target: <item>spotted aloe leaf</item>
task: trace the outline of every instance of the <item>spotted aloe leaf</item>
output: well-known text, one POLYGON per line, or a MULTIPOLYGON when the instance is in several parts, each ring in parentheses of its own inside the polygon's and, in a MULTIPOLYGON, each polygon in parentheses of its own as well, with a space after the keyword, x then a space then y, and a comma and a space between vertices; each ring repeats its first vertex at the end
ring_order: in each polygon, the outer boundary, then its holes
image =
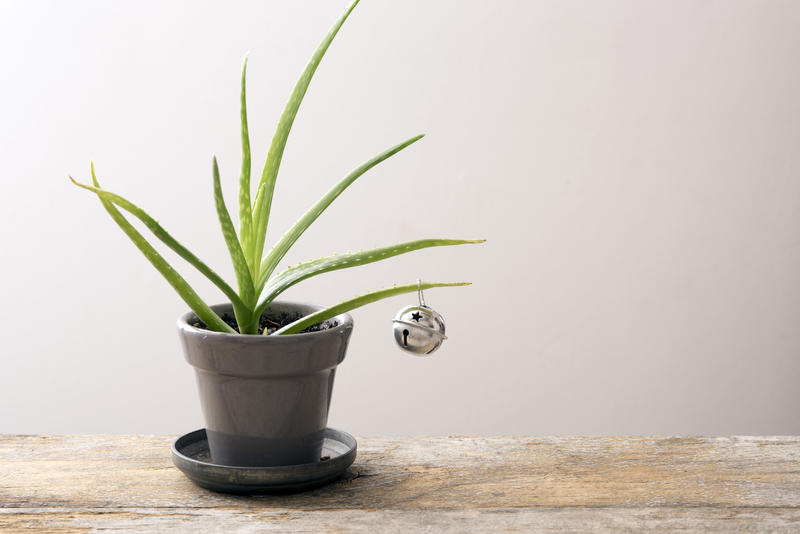
POLYGON ((112 203, 135 216, 161 241, 204 275, 225 294, 235 309, 240 308, 245 311, 247 308, 233 288, 229 285, 214 271, 174 238, 154 219, 145 211, 123 197, 103 189, 78 182, 71 177, 71 181, 77 186, 93 192, 103 201, 112 203))
POLYGON ((249 323, 251 312, 256 300, 253 284, 249 268, 225 203, 222 192, 218 167, 216 157, 213 157, 213 188, 216 208, 224 239, 227 245, 234 268, 241 298, 250 309, 236 314, 237 324, 249 323))
MULTIPOLYGON (((240 94, 240 112, 242 155, 239 189, 239 210, 241 246, 246 255, 253 247, 253 226, 250 190, 251 158, 246 100, 246 76, 248 56, 246 55, 243 61, 240 94)), ((258 263, 247 261, 251 268, 251 279, 256 279, 258 275, 257 269, 258 263)))
POLYGON ((289 99, 281 116, 270 146, 259 184, 253 209, 254 239, 250 259, 253 265, 257 265, 263 253, 266 233, 270 213, 275 183, 287 140, 295 118, 315 72, 327 50, 338 32, 360 0, 354 0, 330 29, 314 53, 297 83, 289 99))
MULTIPOLYGON (((235 331, 222 320, 197 294, 194 290, 125 218, 113 204, 100 196, 100 202, 112 218, 142 253, 176 291, 180 296, 206 325, 215 330, 222 332, 234 333, 235 331)), ((91 171, 94 187, 99 190, 100 186, 92 163, 91 171)))
POLYGON ((306 262, 288 268, 278 274, 269 281, 264 290, 264 297, 257 307, 254 317, 260 317, 263 312, 275 298, 290 287, 310 277, 341 269, 359 266, 383 260, 395 256, 430 247, 447 246, 466 244, 482 243, 484 240, 434 239, 424 239, 361 251, 338 255, 329 256, 306 262))
POLYGON ((416 283, 374 291, 340 303, 303 317, 277 330, 273 335, 283 335, 299 333, 309 327, 370 303, 397 295, 438 287, 445 287, 470 285, 469 282, 446 283, 432 282, 425 282, 420 284, 416 283))
POLYGON ((281 237, 261 263, 260 275, 258 281, 257 290, 260 291, 280 261, 296 241, 305 231, 340 194, 358 178, 370 169, 424 137, 424 135, 417 135, 379 154, 355 169, 344 178, 330 190, 293 225, 291 229, 281 237))

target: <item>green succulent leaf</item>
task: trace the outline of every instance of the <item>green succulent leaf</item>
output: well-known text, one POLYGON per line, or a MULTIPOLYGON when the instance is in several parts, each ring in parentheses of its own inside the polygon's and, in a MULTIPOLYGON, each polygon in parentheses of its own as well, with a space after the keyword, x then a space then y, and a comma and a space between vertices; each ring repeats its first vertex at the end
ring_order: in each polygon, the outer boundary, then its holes
MULTIPOLYGON (((232 260, 242 301, 251 309, 255 303, 254 288, 249 268, 228 211, 225 204, 222 192, 218 167, 216 157, 213 157, 213 178, 215 205, 224 238, 232 260)), ((245 324, 250 322, 250 313, 242 316, 237 315, 237 324, 245 324)))
POLYGON ((204 275, 225 294, 235 308, 247 309, 237 294, 220 276, 170 235, 160 224, 142 209, 126 199, 118 195, 102 189, 78 182, 70 176, 71 181, 77 186, 95 193, 101 200, 111 202, 135 216, 161 241, 204 275))
MULTIPOLYGON (((229 326, 200 298, 194 290, 127 220, 117 208, 109 201, 98 195, 99 200, 109 214, 142 253, 176 291, 179 295, 195 313, 211 330, 230 333, 236 332, 229 326)), ((91 171, 94 188, 100 188, 92 163, 91 171)))
MULTIPOLYGON (((253 223, 252 219, 250 186, 251 164, 251 158, 246 101, 246 76, 248 56, 246 54, 242 64, 240 99, 240 110, 242 157, 239 185, 239 213, 241 246, 245 253, 252 249, 253 233, 253 223)), ((250 262, 251 279, 257 279, 259 262, 250 262)))
POLYGON ((339 195, 358 178, 370 169, 424 137, 424 133, 413 137, 379 154, 354 170, 324 195, 312 208, 308 210, 274 246, 263 260, 261 264, 260 274, 256 287, 256 292, 260 293, 275 268, 291 247, 304 232, 339 195))
POLYGON ((285 147, 291 127, 314 74, 323 57, 337 33, 359 1, 355 0, 351 4, 334 24, 315 51, 295 87, 289 99, 281 116, 270 146, 257 191, 253 210, 254 240, 250 257, 251 265, 258 266, 263 252, 275 183, 285 147))
POLYGON ((470 282, 449 283, 427 282, 411 284, 378 290, 343 302, 308 315, 277 330, 274 335, 296 334, 311 326, 332 318, 338 315, 379 300, 406 293, 415 292, 420 288, 424 290, 436 287, 445 287, 470 285, 470 282))
POLYGON ((277 275, 268 282, 265 288, 266 294, 254 312, 253 317, 259 317, 270 303, 285 290, 298 283, 310 277, 333 271, 372 263, 417 250, 431 247, 481 243, 485 240, 433 239, 423 239, 352 253, 325 257, 288 268, 277 275))

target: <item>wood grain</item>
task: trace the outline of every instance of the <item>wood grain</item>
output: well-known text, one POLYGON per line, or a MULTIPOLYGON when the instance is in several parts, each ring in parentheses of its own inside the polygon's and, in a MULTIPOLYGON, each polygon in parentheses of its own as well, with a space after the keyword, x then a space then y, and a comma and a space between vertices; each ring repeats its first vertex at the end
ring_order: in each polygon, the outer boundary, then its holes
POLYGON ((427 529, 432 532, 560 530, 652 531, 713 532, 749 531, 800 532, 800 437, 664 438, 577 437, 516 438, 359 438, 359 457, 342 480, 311 492, 285 496, 233 496, 213 493, 193 485, 170 463, 169 448, 173 436, 0 436, 0 532, 13 532, 35 527, 55 532, 84 532, 111 530, 193 532, 201 528, 209 532, 253 531, 402 532, 427 529))

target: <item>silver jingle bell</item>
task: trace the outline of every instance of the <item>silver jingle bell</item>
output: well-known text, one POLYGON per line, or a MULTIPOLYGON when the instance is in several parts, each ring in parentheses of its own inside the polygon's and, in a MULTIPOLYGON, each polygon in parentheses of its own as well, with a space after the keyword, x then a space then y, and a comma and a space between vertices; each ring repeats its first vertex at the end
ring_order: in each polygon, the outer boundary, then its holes
POLYGON ((393 321, 393 331, 395 340, 400 348, 406 351, 419 356, 426 356, 437 350, 445 339, 445 324, 441 315, 429 307, 421 303, 420 305, 411 305, 400 310, 393 321))

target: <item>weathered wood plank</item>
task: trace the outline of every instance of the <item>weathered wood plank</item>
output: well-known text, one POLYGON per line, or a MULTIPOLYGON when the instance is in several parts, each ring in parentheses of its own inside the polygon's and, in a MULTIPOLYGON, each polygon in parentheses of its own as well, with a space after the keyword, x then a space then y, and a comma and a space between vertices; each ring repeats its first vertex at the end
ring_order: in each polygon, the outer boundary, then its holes
POLYGON ((194 486, 169 461, 169 445, 173 438, 162 436, 0 436, 0 529, 4 532, 38 525, 54 531, 77 532, 95 529, 175 530, 179 528, 230 531, 233 525, 266 531, 291 529, 328 530, 366 531, 377 523, 397 531, 428 527, 435 531, 548 529, 585 530, 589 525, 616 530, 646 526, 650 529, 691 528, 701 531, 743 530, 760 525, 774 531, 800 529, 800 437, 666 438, 359 438, 359 456, 343 480, 311 492, 285 496, 234 496, 217 494, 194 486))
POLYGON ((656 507, 652 508, 612 507, 545 508, 405 511, 397 510, 330 510, 326 511, 202 509, 192 508, 162 509, 103 509, 75 511, 63 509, 18 509, 13 515, 0 513, 0 530, 5 534, 29 534, 31 527, 62 534, 107 531, 166 532, 173 534, 252 532, 295 532, 299 533, 348 532, 357 534, 427 532, 435 533, 466 532, 550 532, 585 533, 590 532, 639 533, 644 532, 719 533, 752 532, 795 533, 800 529, 800 511, 794 508, 656 507))

